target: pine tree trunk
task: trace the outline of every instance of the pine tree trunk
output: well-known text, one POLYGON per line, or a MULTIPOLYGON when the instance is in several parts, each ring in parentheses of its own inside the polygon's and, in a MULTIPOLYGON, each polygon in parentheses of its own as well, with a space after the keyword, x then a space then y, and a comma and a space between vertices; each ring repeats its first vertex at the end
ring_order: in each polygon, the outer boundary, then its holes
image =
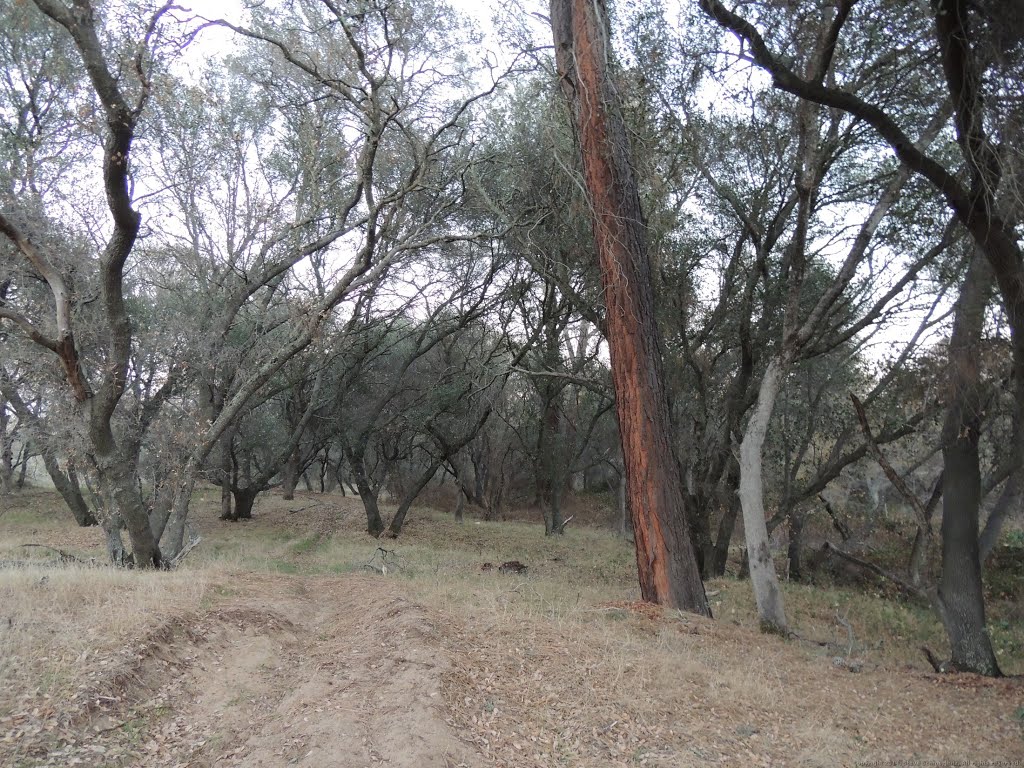
POLYGON ((613 86, 605 70, 610 43, 607 25, 607 11, 604 0, 551 0, 551 18, 559 78, 573 111, 581 148, 586 186, 590 199, 606 309, 606 329, 635 541, 641 593, 645 600, 706 615, 711 615, 692 545, 678 468, 670 438, 668 404, 663 380, 660 341, 654 315, 651 271, 638 189, 631 163, 631 152, 613 86))

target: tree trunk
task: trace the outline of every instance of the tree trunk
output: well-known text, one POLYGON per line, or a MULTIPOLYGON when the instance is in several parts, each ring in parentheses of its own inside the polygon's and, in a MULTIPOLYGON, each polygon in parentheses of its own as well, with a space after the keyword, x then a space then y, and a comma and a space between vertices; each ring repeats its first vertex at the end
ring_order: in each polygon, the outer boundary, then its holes
POLYGON ((169 516, 163 520, 155 520, 154 534, 161 544, 162 550, 168 559, 173 559, 183 549, 185 527, 194 489, 198 466, 193 456, 186 463, 181 472, 169 516))
POLYGON ((101 456, 95 456, 96 468, 102 492, 111 502, 112 512, 120 515, 128 532, 135 566, 139 568, 161 567, 162 563, 162 555, 150 523, 148 512, 142 501, 134 473, 128 467, 126 462, 120 457, 108 454, 101 456))
POLYGON ((982 566, 989 557, 997 544, 1006 516, 1019 507, 1024 489, 1024 380, 1024 365, 1018 365, 1019 353, 1015 342, 1014 347, 1014 392, 1015 396, 1014 411, 1012 419, 1011 450, 1009 457, 1009 474, 1002 491, 989 515, 979 540, 980 556, 982 566))
POLYGON ((377 493, 372 487, 366 474, 362 454, 349 451, 348 460, 356 485, 356 490, 363 504, 367 520, 367 532, 370 536, 377 537, 383 532, 385 527, 379 511, 377 493))
POLYGON ((229 483, 221 484, 220 491, 220 503, 221 511, 219 519, 223 521, 235 521, 237 518, 234 511, 232 500, 232 491, 229 483))
POLYGON ((981 481, 978 450, 982 406, 979 343, 983 331, 985 310, 992 285, 992 271, 978 252, 971 261, 957 306, 949 348, 949 404, 942 433, 943 459, 942 567, 937 599, 940 615, 950 641, 953 665, 958 669, 996 677, 1001 674, 987 631, 978 536, 978 521, 981 496, 981 481))
POLYGON ((385 527, 379 510, 377 494, 368 483, 360 482, 357 478, 356 485, 356 490, 364 507, 365 514, 367 519, 367 532, 370 536, 377 537, 383 532, 385 527))
POLYGON ((294 493, 300 477, 299 466, 299 450, 297 447, 289 456, 283 469, 282 485, 283 497, 284 500, 294 500, 294 493))
POLYGON ((713 548, 710 533, 710 516, 706 505, 699 502, 697 496, 689 494, 687 508, 691 513, 689 517, 692 544, 696 559, 698 568, 702 578, 707 578, 707 553, 713 548))
POLYGON ((943 476, 941 472, 935 483, 931 496, 925 505, 923 519, 918 523, 909 561, 909 573, 912 584, 916 587, 921 586, 921 577, 922 571, 926 564, 929 547, 932 538, 931 533, 931 524, 934 512, 940 498, 943 488, 943 476))
POLYGON ((95 526, 100 522, 88 505, 82 493, 73 470, 69 465, 68 475, 61 471, 56 458, 52 451, 44 448, 42 455, 44 466, 56 489, 71 511, 78 525, 84 527, 95 526))
POLYGON ((435 475, 443 463, 443 459, 435 459, 427 469, 416 479, 411 488, 407 489, 388 528, 389 536, 397 537, 400 533, 409 510, 412 504, 423 489, 435 475))
POLYGON ((791 581, 801 581, 803 577, 801 552, 803 543, 804 514, 796 507, 790 509, 788 516, 789 531, 788 554, 788 576, 791 581))
POLYGON ((1021 498, 1022 485, 1020 475, 1017 473, 1010 476, 1007 480, 1004 488, 990 514, 979 539, 979 552, 982 565, 988 559, 997 544, 1004 522, 1010 511, 1018 508, 1021 498))
POLYGON ((234 515, 233 520, 247 520, 252 519, 252 513, 255 501, 260 492, 259 487, 249 486, 242 488, 232 488, 231 492, 234 500, 234 515))
POLYGON ((485 502, 487 492, 486 481, 488 477, 488 471, 486 466, 483 462, 473 461, 474 473, 474 484, 473 501, 479 506, 489 510, 490 505, 485 502))
POLYGON ((564 517, 561 507, 561 493, 560 489, 555 488, 545 501, 544 511, 545 535, 563 535, 565 526, 564 517))
POLYGON ((740 504, 738 494, 731 499, 724 509, 719 524, 716 540, 713 546, 712 556, 706 563, 708 577, 720 577, 725 575, 731 542, 736 523, 740 510, 740 504))
POLYGON ((459 489, 457 491, 457 501, 454 516, 456 522, 460 524, 464 523, 464 512, 466 499, 466 495, 460 485, 459 489))
POLYGON ((106 537, 106 547, 109 561, 113 564, 123 568, 129 561, 125 552, 121 535, 121 531, 123 524, 119 518, 115 515, 106 517, 102 526, 106 537))
POLYGON ((26 442, 23 446, 21 452, 18 476, 16 482, 16 488, 21 491, 25 486, 29 462, 33 455, 30 442, 26 442))
POLYGON ((775 356, 770 361, 763 377, 756 405, 746 429, 740 449, 740 488, 739 495, 742 509, 750 574, 761 626, 764 631, 786 634, 787 628, 782 596, 770 549, 763 502, 762 451, 777 394, 780 390, 785 367, 782 360, 775 356))
POLYGON ((561 387, 555 384, 545 383, 539 389, 543 399, 543 408, 538 440, 536 478, 537 496, 536 503, 543 515, 546 535, 562 534, 563 517, 560 504, 561 501, 565 458, 561 453, 562 416, 560 402, 561 387))
POLYGON ((8 432, 9 422, 9 415, 6 402, 0 400, 0 494, 10 494, 14 489, 14 453, 13 448, 14 436, 8 432))
POLYGON ((607 12, 603 0, 551 0, 551 18, 559 77, 574 114, 576 128, 580 139, 586 186, 590 199, 606 308, 606 329, 634 533, 641 593, 645 600, 710 616, 710 610, 692 546, 677 464, 669 435, 670 422, 662 372, 662 357, 653 306, 653 293, 645 230, 638 191, 630 159, 630 149, 615 92, 605 70, 610 43, 607 27, 607 12))

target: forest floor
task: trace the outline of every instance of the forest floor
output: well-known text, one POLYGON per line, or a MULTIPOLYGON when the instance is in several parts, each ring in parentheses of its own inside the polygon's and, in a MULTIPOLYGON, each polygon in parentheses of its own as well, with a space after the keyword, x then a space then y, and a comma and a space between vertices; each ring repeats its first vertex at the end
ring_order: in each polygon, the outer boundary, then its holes
MULTIPOLYGON (((785 584, 787 610, 799 637, 784 639, 758 633, 748 583, 728 577, 707 583, 717 619, 706 620, 637 603, 632 546, 599 529, 572 524, 563 538, 546 539, 539 523, 455 521, 437 510, 415 509, 400 540, 375 542, 362 534, 359 499, 301 493, 291 502, 272 494, 258 502, 252 522, 229 523, 216 520, 216 490, 197 498, 195 524, 204 539, 174 573, 143 573, 73 563, 53 568, 53 551, 23 544, 45 544, 84 560, 103 557, 102 531, 75 528, 52 492, 28 491, 0 502, 0 649, 0 765, 7 766, 469 766, 685 766, 1022 765, 1024 760, 1024 679, 934 674, 918 648, 925 643, 942 654, 942 634, 928 610, 872 590, 785 584), (481 566, 516 559, 530 567, 524 575, 507 575, 481 566)), ((1024 673, 1024 588, 1010 579, 991 602, 993 635, 1005 673, 1024 673)))

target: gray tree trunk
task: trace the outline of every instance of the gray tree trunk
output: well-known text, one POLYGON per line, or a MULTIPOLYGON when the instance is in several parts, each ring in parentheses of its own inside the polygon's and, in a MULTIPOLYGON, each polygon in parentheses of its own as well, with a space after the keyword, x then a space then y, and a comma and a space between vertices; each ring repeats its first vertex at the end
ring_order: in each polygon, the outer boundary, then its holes
POLYGON ((454 516, 457 523, 462 524, 464 520, 464 512, 466 499, 466 495, 460 486, 457 492, 457 501, 454 516))
POLYGON ((297 446, 289 456, 283 469, 282 485, 283 499, 288 500, 293 500, 295 491, 299 481, 300 476, 299 467, 299 449, 297 446))
POLYGON ((959 669, 989 676, 1000 676, 1000 671, 987 630, 978 536, 978 521, 981 498, 981 481, 978 450, 982 407, 979 340, 983 331, 985 311, 992 286, 992 270, 979 252, 971 261, 957 306, 949 347, 949 404, 942 433, 943 459, 942 567, 937 599, 938 609, 950 641, 953 664, 959 669))
POLYGON ((129 557, 125 551, 121 534, 121 530, 123 525, 119 517, 115 515, 106 517, 102 525, 106 538, 106 546, 108 558, 112 564, 123 567, 128 563, 129 557))
POLYGON ((769 362, 760 386, 757 403, 748 423, 740 449, 740 480, 739 493, 743 517, 751 580, 762 630, 784 634, 788 630, 781 592, 770 549, 763 500, 762 453, 768 427, 786 367, 780 358, 776 357, 769 362))
POLYGON ((14 455, 13 446, 14 436, 8 432, 9 426, 9 415, 6 402, 0 400, 0 494, 7 494, 15 490, 14 483, 14 455))
POLYGON ((979 547, 980 557, 983 564, 989 557, 997 544, 1006 518, 1012 510, 1019 508, 1022 495, 1022 484, 1019 475, 1013 475, 1007 479, 1006 484, 988 518, 979 539, 979 547))
POLYGON ((70 466, 67 475, 60 470, 56 457, 49 449, 43 448, 42 455, 44 466, 54 486, 71 511, 78 525, 84 527, 97 525, 99 521, 87 503, 82 493, 73 470, 70 466))

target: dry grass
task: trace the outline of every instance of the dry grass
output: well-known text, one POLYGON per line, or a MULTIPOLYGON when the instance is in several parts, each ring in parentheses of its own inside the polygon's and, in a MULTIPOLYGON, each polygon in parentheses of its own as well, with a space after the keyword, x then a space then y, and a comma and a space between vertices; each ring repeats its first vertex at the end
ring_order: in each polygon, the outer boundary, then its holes
MULTIPOLYGON (((215 492, 198 497, 193 518, 205 540, 175 574, 143 574, 91 569, 29 569, 0 572, 0 595, 17 631, 0 629, 4 660, 17 655, 18 663, 0 663, 2 718, 68 693, 104 660, 117 664, 116 651, 177 616, 225 598, 247 571, 296 574, 342 588, 351 572, 363 573, 379 545, 391 550, 387 580, 436 614, 452 664, 443 691, 449 723, 495 764, 513 766, 695 765, 713 761, 736 765, 846 766, 868 759, 1012 758, 1024 751, 1021 682, 932 675, 918 649, 924 643, 943 653, 942 631, 927 608, 885 599, 866 591, 784 584, 789 615, 800 639, 784 640, 759 634, 748 583, 726 578, 708 583, 716 621, 639 608, 631 545, 603 531, 571 525, 565 537, 545 538, 540 523, 471 521, 459 525, 440 511, 418 508, 398 541, 373 541, 360 532, 364 521, 358 499, 302 494, 293 502, 270 496, 258 503, 253 522, 229 523, 217 520, 215 492), (506 576, 480 567, 515 559, 530 566, 526 576, 506 576)), ((102 536, 70 528, 48 511, 27 509, 0 518, 0 559, 24 552, 14 546, 34 537, 88 557, 102 554, 102 536)), ((1018 583, 994 609, 993 632, 1005 672, 1024 674, 1024 626, 1008 620, 1022 599, 1018 583)))
POLYGON ((128 571, 71 565, 56 568, 36 566, 0 570, 0 604, 2 608, 0 640, 0 710, 11 705, 7 698, 13 691, 33 689, 45 697, 66 696, 79 680, 83 672, 93 666, 90 659, 107 655, 123 647, 130 638, 139 636, 176 613, 199 605, 205 590, 205 580, 200 573, 135 573, 128 571))
MULTIPOLYGON (((92 727, 97 712, 134 703, 143 690, 135 685, 150 654, 174 633, 179 617, 199 606, 205 593, 205 576, 194 573, 141 573, 76 565, 49 567, 32 565, 0 570, 0 763, 7 744, 19 755, 26 753, 44 756, 61 745, 81 743, 84 730, 92 727)), ((38 764, 18 758, 14 764, 26 765, 38 764)))

